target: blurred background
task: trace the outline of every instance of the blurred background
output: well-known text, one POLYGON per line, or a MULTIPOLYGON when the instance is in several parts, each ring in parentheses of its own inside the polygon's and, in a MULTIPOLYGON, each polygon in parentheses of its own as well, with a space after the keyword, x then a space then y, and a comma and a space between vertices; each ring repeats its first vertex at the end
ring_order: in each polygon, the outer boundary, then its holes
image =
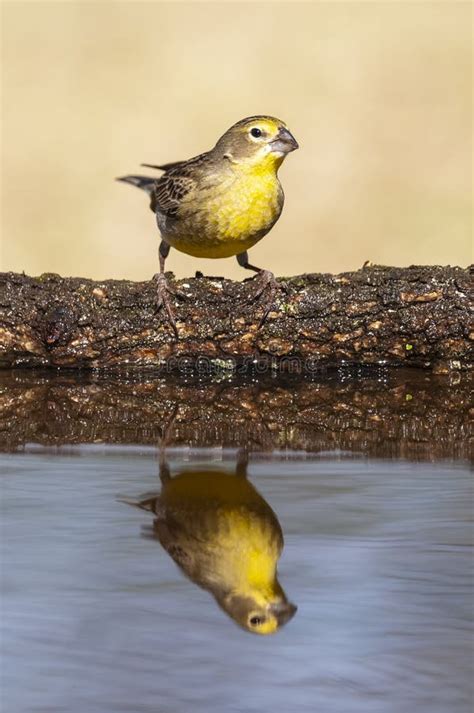
MULTIPOLYGON (((3 2, 3 219, 2 269, 38 274, 45 271, 99 278, 148 279, 157 269, 158 233, 144 193, 113 181, 114 177, 138 171, 140 162, 163 163, 191 157, 212 147, 220 135, 239 118, 258 113, 273 114, 286 121, 300 143, 300 151, 290 155, 279 172, 287 198, 282 217, 270 234, 252 250, 251 261, 280 274, 358 269, 366 259, 384 264, 443 263, 466 265, 471 261, 472 123, 471 94, 471 4, 467 2, 339 2, 292 3, 3 2)), ((246 275, 233 259, 206 262, 172 251, 166 267, 182 277, 197 270, 241 279, 246 275)))

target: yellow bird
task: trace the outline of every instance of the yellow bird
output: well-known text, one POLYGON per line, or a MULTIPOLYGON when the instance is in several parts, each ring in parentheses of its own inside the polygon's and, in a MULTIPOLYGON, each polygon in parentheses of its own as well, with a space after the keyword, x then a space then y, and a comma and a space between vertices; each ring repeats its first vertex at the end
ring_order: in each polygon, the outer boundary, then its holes
POLYGON ((171 247, 195 257, 212 258, 225 258, 235 255, 241 267, 258 272, 255 298, 259 299, 268 289, 268 296, 264 303, 263 323, 269 311, 277 289, 277 283, 272 273, 249 263, 247 251, 268 233, 280 216, 284 201, 284 194, 277 173, 281 164, 288 153, 298 148, 298 144, 284 122, 272 116, 252 116, 239 121, 226 131, 212 150, 188 160, 163 165, 141 164, 148 167, 163 170, 164 174, 158 179, 149 176, 129 175, 116 179, 134 185, 146 191, 151 197, 150 207, 155 214, 161 237, 159 250, 160 272, 157 276, 158 306, 165 308, 176 335, 177 327, 168 296, 169 290, 164 272, 165 262, 171 247))
POLYGON ((162 487, 160 493, 147 493, 137 499, 119 498, 123 502, 150 511, 155 515, 152 537, 156 538, 189 579, 212 594, 222 609, 238 624, 249 632, 264 634, 272 634, 293 617, 297 607, 289 602, 278 580, 277 563, 283 547, 283 536, 277 517, 268 504, 246 478, 246 460, 240 459, 234 475, 222 470, 186 469, 171 477, 168 466, 163 462, 160 469, 162 487))

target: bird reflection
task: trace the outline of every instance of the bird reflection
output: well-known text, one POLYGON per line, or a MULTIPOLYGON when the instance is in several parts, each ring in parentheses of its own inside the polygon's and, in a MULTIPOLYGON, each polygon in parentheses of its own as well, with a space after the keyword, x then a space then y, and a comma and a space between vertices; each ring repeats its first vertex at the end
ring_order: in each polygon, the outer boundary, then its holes
POLYGON ((172 476, 163 457, 160 464, 161 491, 143 494, 138 499, 120 498, 121 501, 148 511, 155 515, 151 537, 156 538, 189 579, 212 594, 222 609, 239 625, 249 632, 264 634, 274 633, 291 619, 296 611, 296 606, 289 602, 278 580, 277 563, 283 548, 283 534, 276 515, 268 504, 247 479, 247 455, 240 453, 234 474, 221 470, 208 470, 196 467, 184 469, 172 476))

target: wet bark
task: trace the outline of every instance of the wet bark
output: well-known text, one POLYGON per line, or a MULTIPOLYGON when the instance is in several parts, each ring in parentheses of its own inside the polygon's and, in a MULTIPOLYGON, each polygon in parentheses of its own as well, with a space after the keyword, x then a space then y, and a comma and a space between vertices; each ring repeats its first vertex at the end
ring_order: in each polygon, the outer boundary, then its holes
POLYGON ((163 310, 156 310, 156 286, 155 282, 99 281, 46 274, 37 278, 11 273, 0 274, 0 367, 55 367, 129 370, 137 366, 168 371, 182 370, 229 371, 275 370, 313 373, 319 369, 352 365, 416 366, 440 372, 469 369, 473 362, 474 329, 469 310, 472 305, 472 277, 467 269, 431 266, 400 268, 367 266, 355 272, 337 275, 310 274, 289 278, 278 293, 265 325, 258 329, 263 307, 252 301, 255 288, 251 280, 239 283, 219 278, 194 278, 170 283, 184 294, 173 299, 179 335, 177 340, 163 310))
POLYGON ((321 453, 338 450, 343 454, 389 458, 406 458, 418 460, 467 459, 472 455, 472 398, 473 372, 456 372, 446 376, 410 369, 348 372, 343 380, 335 376, 309 380, 296 377, 265 377, 259 380, 198 381, 190 382, 183 376, 156 377, 135 371, 133 379, 88 373, 17 370, 0 372, 0 449, 12 450, 34 443, 53 446, 65 444, 139 444, 157 446, 246 448, 252 451, 300 451, 321 453))

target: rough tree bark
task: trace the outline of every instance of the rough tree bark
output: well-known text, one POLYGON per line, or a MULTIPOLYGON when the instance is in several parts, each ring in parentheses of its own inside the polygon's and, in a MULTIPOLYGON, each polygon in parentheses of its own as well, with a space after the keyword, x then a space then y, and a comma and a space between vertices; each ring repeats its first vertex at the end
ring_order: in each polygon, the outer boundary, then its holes
POLYGON ((251 303, 252 282, 237 283, 219 278, 194 278, 173 283, 185 296, 174 300, 180 339, 176 338, 163 313, 156 311, 154 282, 98 281, 47 274, 37 278, 11 273, 0 274, 0 367, 130 368, 143 367, 173 370, 194 366, 203 369, 254 368, 309 371, 345 365, 408 365, 432 369, 439 373, 472 368, 474 333, 470 310, 472 303, 472 276, 467 268, 428 266, 397 268, 367 265, 359 271, 337 275, 309 274, 286 279, 286 290, 281 290, 264 326, 258 330, 261 309, 251 303))

